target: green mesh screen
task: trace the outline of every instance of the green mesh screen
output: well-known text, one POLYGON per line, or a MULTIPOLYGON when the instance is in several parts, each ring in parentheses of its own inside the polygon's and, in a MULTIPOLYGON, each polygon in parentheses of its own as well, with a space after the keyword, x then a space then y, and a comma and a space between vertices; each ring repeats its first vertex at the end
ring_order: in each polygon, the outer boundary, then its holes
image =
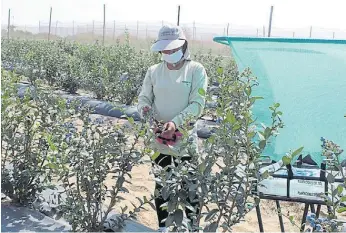
MULTIPOLYGON (((285 127, 281 129, 280 134, 266 150, 264 154, 277 161, 289 151, 304 146, 303 157, 310 154, 313 160, 319 164, 322 160, 321 153, 321 136, 338 144, 346 151, 346 98, 346 40, 322 40, 300 39, 264 38, 216 37, 214 41, 230 46, 238 67, 240 71, 249 66, 259 81, 259 85, 253 93, 266 99, 259 100, 254 108, 254 113, 258 120, 266 124, 270 124, 270 113, 268 107, 277 101, 281 104, 280 108, 283 113, 283 120, 285 127)), ((341 156, 342 160, 346 158, 345 151, 341 156)))

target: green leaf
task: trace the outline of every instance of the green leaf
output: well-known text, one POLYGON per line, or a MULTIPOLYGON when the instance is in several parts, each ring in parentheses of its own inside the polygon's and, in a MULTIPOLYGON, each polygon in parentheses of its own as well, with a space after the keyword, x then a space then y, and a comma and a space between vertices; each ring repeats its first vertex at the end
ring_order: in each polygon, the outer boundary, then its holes
POLYGON ((294 216, 289 216, 289 219, 292 224, 296 223, 294 221, 294 216))
POLYGON ((170 215, 172 214, 168 215, 168 216, 165 222, 165 226, 168 227, 172 226, 173 224, 174 219, 174 215, 170 215))
POLYGON ((339 196, 343 191, 343 186, 342 185, 338 185, 337 189, 338 191, 339 196))
POLYGON ((264 135, 260 132, 258 132, 258 135, 261 141, 265 140, 265 139, 264 135))
POLYGON ((215 215, 219 210, 217 209, 212 209, 208 214, 205 219, 206 222, 210 221, 215 215))
POLYGON ((236 125, 235 123, 232 129, 234 131, 236 131, 240 129, 241 127, 241 126, 237 121, 236 125))
POLYGON ((128 119, 129 123, 133 125, 134 123, 134 119, 132 117, 128 117, 128 119))
POLYGON ((198 92, 201 96, 205 96, 206 95, 206 91, 202 88, 199 88, 198 92))
POLYGON ((260 149, 264 150, 262 149, 264 149, 266 145, 266 141, 265 140, 261 140, 263 141, 260 141, 259 145, 260 149))
POLYGON ((266 170, 266 171, 261 174, 263 175, 261 175, 263 179, 267 179, 270 175, 268 170, 266 170))
POLYGON ((226 115, 226 122, 228 122, 232 124, 234 124, 236 121, 236 119, 234 115, 231 111, 228 111, 226 115))
POLYGON ((291 163, 291 157, 287 156, 283 156, 282 160, 285 166, 286 165, 287 165, 291 163))
POLYGON ((272 129, 270 127, 266 127, 264 133, 265 140, 266 139, 268 139, 270 137, 272 129))
POLYGON ((151 160, 156 160, 160 154, 160 152, 156 151, 158 152, 156 152, 151 156, 151 160))
POLYGON ((57 165, 52 163, 49 163, 45 166, 47 166, 51 169, 56 169, 59 167, 57 165))
POLYGON ((300 154, 304 148, 305 147, 300 147, 300 148, 296 150, 291 154, 292 158, 300 154))
POLYGON ((338 211, 336 212, 341 213, 346 212, 346 207, 342 207, 336 210, 338 211))
POLYGON ((52 151, 57 151, 58 150, 54 143, 52 141, 52 135, 48 135, 47 140, 49 147, 52 151))
POLYGON ((274 106, 274 108, 276 108, 280 107, 280 104, 279 103, 275 103, 274 106))
POLYGON ((181 209, 177 209, 174 213, 174 220, 177 225, 180 226, 182 225, 183 217, 183 211, 181 209))
POLYGON ((327 181, 330 183, 334 183, 335 181, 335 177, 333 175, 329 173, 327 176, 327 181))
POLYGON ((162 197, 165 201, 169 198, 170 194, 169 191, 169 187, 168 186, 164 186, 161 191, 162 192, 161 195, 162 193, 162 197))
POLYGON ((143 199, 144 203, 149 203, 149 202, 146 196, 143 196, 143 199))
POLYGON ((342 196, 340 199, 340 202, 346 202, 346 196, 342 196))
POLYGON ((249 96, 251 95, 251 88, 249 87, 248 86, 245 90, 246 95, 249 96))
POLYGON ((122 176, 120 176, 117 181, 116 183, 116 187, 118 188, 122 187, 123 183, 125 182, 125 178, 122 176))
POLYGON ((211 223, 212 224, 206 226, 203 231, 204 232, 216 232, 218 226, 217 222, 215 222, 211 223))
POLYGON ((199 166, 199 172, 202 173, 204 172, 206 168, 206 165, 203 161, 199 166))
POLYGON ((218 67, 217 70, 217 72, 220 76, 223 72, 223 68, 222 67, 218 67))
POLYGON ((250 100, 250 101, 252 105, 257 101, 255 100, 265 99, 262 97, 251 97, 250 100))

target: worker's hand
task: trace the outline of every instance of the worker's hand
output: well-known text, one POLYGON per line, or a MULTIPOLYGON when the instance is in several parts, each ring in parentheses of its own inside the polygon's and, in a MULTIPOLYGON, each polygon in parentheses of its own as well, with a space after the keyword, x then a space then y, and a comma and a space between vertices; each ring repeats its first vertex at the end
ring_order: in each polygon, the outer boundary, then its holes
POLYGON ((175 126, 174 122, 169 122, 165 123, 163 127, 164 131, 161 133, 161 137, 165 138, 166 139, 172 139, 174 134, 176 130, 176 126, 175 126))
POLYGON ((148 113, 151 109, 151 107, 149 106, 145 106, 144 108, 143 106, 142 112, 143 116, 147 115, 148 113))

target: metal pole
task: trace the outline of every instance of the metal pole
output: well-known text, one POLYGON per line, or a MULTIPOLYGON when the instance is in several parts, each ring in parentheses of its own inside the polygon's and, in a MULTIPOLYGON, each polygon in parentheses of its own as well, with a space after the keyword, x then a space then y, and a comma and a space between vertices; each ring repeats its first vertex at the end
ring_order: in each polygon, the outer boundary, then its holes
POLYGON ((178 15, 177 24, 179 27, 180 21, 180 4, 178 7, 178 15))
POLYGON ((229 22, 227 25, 227 37, 229 34, 229 22))
POLYGON ((10 17, 11 13, 9 8, 8 15, 8 26, 7 37, 9 40, 10 36, 10 17))
POLYGON ((51 21, 52 11, 52 7, 50 7, 50 12, 49 25, 48 39, 48 42, 50 40, 51 26, 51 21))
POLYGON ((103 25, 103 40, 102 44, 104 45, 105 37, 105 14, 106 8, 104 3, 104 10, 103 14, 104 12, 103 16, 104 14, 103 25))
POLYGON ((335 32, 333 32, 333 39, 335 39, 335 32))
POLYGON ((259 37, 259 29, 257 27, 257 37, 259 37))
POLYGON ((263 37, 265 37, 265 26, 263 26, 263 37))
POLYGON ((74 20, 73 23, 73 31, 72 36, 74 36, 74 20))
POLYGON ((273 10, 273 8, 275 7, 271 6, 270 17, 269 22, 268 37, 272 36, 271 35, 272 20, 273 10))
POLYGON ((295 32, 293 32, 293 39, 295 36, 295 32))
POLYGON ((137 20, 137 29, 136 34, 138 40, 139 32, 139 22, 137 20))

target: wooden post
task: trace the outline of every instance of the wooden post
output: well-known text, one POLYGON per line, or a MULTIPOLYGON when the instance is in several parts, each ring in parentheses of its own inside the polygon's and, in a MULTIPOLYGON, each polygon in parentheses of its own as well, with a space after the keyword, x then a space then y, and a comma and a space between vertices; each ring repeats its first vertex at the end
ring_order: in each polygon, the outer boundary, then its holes
POLYGON ((273 10, 273 8, 275 7, 271 6, 270 17, 269 22, 268 37, 272 36, 271 35, 272 20, 273 10))
POLYGON ((105 37, 105 16, 106 12, 105 14, 106 8, 104 3, 103 17, 104 15, 103 22, 103 38, 102 45, 104 45, 105 37))
POLYGON ((229 34, 229 22, 227 25, 227 37, 229 34))
POLYGON ((52 11, 52 7, 50 7, 50 12, 49 25, 48 39, 48 42, 50 40, 51 26, 51 21, 52 11))
POLYGON ((8 15, 8 26, 7 37, 9 40, 10 36, 10 17, 11 13, 9 8, 8 15))
POLYGON ((177 26, 179 26, 180 22, 180 4, 178 7, 178 13, 177 26))
POLYGON ((310 36, 309 36, 311 39, 312 35, 312 25, 310 28, 310 36))

